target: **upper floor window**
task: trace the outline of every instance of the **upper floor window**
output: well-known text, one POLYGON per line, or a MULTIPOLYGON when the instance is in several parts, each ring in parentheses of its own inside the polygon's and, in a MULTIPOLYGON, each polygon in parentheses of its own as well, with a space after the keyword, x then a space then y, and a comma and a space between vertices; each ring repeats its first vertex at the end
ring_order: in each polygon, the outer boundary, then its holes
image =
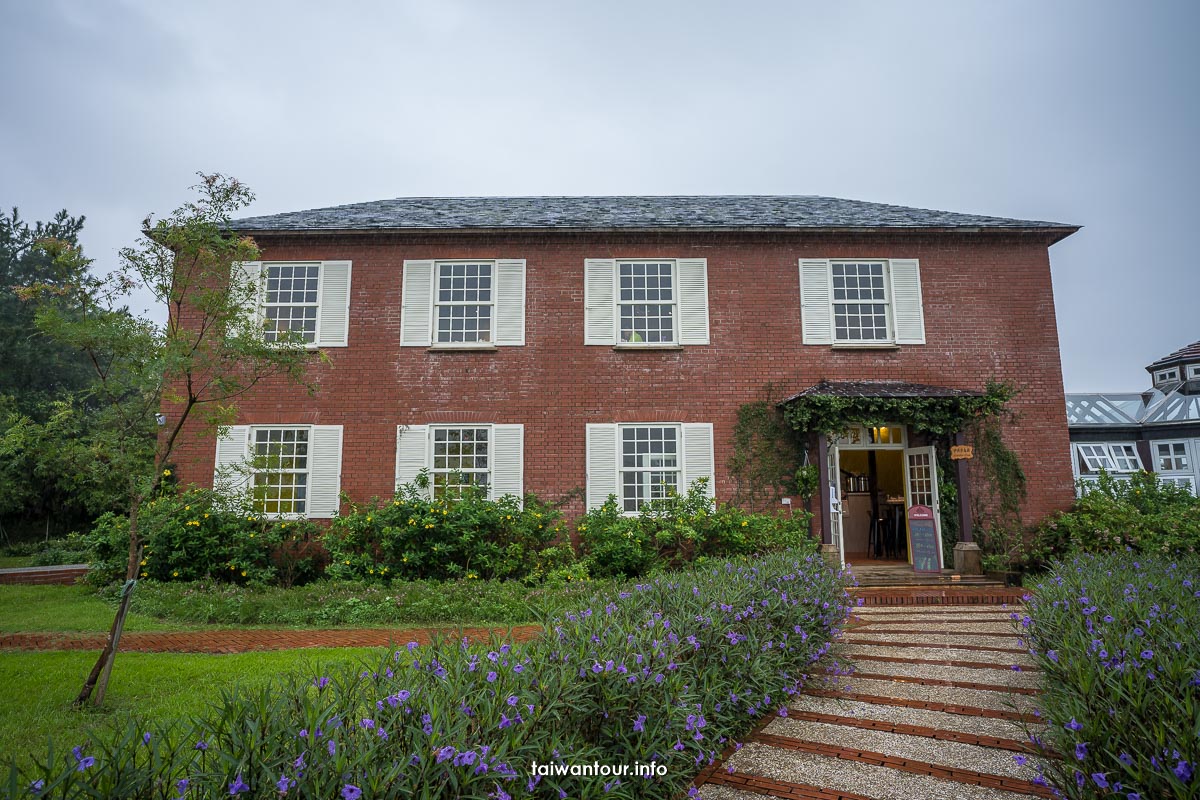
POLYGON ((1187 367, 1189 379, 1200 379, 1200 364, 1192 364, 1187 367))
POLYGON ((1159 442, 1155 444, 1157 460, 1157 472, 1167 472, 1190 471, 1186 442, 1178 441, 1176 442, 1159 442))
POLYGON ((436 343, 452 343, 491 342, 493 338, 494 303, 493 280, 494 263, 488 262, 470 263, 438 262, 438 282, 436 300, 436 343))
POLYGON ((351 261, 316 261, 311 262, 244 262, 234 266, 235 274, 249 288, 244 296, 250 305, 246 314, 262 332, 264 340, 271 343, 296 342, 311 348, 348 346, 351 261))
POLYGON ((1154 382, 1156 386, 1168 383, 1179 381, 1179 368, 1172 368, 1170 369, 1157 371, 1154 375, 1154 382))
POLYGON ((309 343, 316 341, 320 264, 282 264, 268 263, 263 266, 265 285, 263 299, 264 335, 265 341, 272 342, 293 338, 309 343))
POLYGON ((832 262, 832 274, 834 331, 834 342, 891 342, 889 318, 890 300, 885 283, 885 273, 886 265, 882 262, 832 262))
POLYGON ((675 343, 676 295, 674 288, 674 262, 618 262, 619 286, 619 314, 620 342, 625 343, 675 343))
POLYGON ((850 347, 871 347, 925 343, 925 335, 919 263, 916 259, 864 259, 800 259, 802 341, 805 345, 819 344, 850 347))
POLYGON ((525 345, 525 308, 526 262, 522 259, 467 259, 450 261, 410 260, 404 261, 401 306, 401 346, 484 349, 499 346, 525 345))
POLYGON ((701 345, 709 343, 707 260, 701 258, 587 259, 585 263, 585 344, 638 347, 701 345))

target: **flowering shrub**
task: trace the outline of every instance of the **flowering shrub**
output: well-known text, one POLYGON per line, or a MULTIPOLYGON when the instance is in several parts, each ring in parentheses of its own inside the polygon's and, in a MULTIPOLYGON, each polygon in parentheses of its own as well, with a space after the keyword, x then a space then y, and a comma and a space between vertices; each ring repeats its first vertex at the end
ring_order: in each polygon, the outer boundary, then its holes
POLYGON ((723 558, 802 546, 809 541, 809 514, 802 512, 787 516, 745 512, 731 505, 718 505, 707 496, 705 482, 703 478, 693 483, 685 495, 674 494, 645 504, 638 516, 624 516, 615 496, 611 496, 602 507, 592 510, 581 519, 577 528, 584 550, 589 573, 595 577, 640 577, 659 567, 675 567, 706 557, 723 558))
POLYGON ((1122 551, 1128 547, 1140 552, 1177 554, 1200 552, 1200 500, 1188 490, 1160 480, 1156 474, 1143 471, 1130 476, 1128 480, 1116 480, 1104 472, 1096 483, 1087 485, 1087 490, 1070 511, 1053 515, 1039 526, 1036 537, 1034 561, 1079 552, 1103 552, 1122 551))
POLYGON ((842 581, 815 555, 784 552, 751 562, 706 565, 625 588, 571 613, 546 620, 542 638, 520 646, 498 641, 482 647, 445 639, 425 648, 410 644, 352 672, 281 678, 272 687, 250 694, 230 694, 212 712, 173 727, 138 724, 66 751, 52 750, 33 768, 11 767, 5 797, 27 796, 32 786, 43 797, 237 797, 374 798, 673 797, 733 739, 749 730, 758 716, 783 708, 829 645, 848 609, 842 581), (654 762, 666 771, 651 775, 536 775, 532 765, 590 766, 596 762, 617 767, 654 762))
POLYGON ((1021 624, 1027 629, 1027 642, 1044 673, 1040 706, 1048 727, 1032 741, 1063 756, 1060 760, 1049 760, 1045 777, 1068 798, 1088 798, 1114 795, 1121 798, 1193 798, 1200 795, 1200 609, 1200 559, 1173 560, 1121 553, 1083 556, 1054 564, 1051 574, 1037 586, 1021 624))
MULTIPOLYGON (((317 558, 305 549, 315 536, 318 526, 306 520, 275 520, 262 517, 251 510, 226 507, 210 490, 192 490, 179 495, 167 495, 148 502, 141 511, 138 525, 145 544, 140 577, 160 581, 188 581, 206 578, 241 584, 281 583, 288 585, 315 577, 318 571, 317 558)), ((87 579, 100 586, 125 578, 128 553, 128 518, 107 513, 100 518, 85 539, 90 548, 92 566, 87 579)))
POLYGON ((569 543, 552 544, 566 536, 567 528, 556 510, 528 494, 523 503, 511 495, 491 502, 481 490, 468 487, 461 499, 431 499, 427 496, 428 476, 422 476, 416 483, 403 486, 391 500, 362 507, 352 506, 349 513, 334 520, 323 539, 331 560, 327 573, 332 578, 374 581, 420 579, 540 578, 575 561, 569 543))

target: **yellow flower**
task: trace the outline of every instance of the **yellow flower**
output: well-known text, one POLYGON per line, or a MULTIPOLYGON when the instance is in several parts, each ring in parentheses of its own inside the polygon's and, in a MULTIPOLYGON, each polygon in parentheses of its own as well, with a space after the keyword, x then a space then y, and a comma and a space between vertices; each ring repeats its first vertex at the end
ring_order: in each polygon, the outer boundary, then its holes
POLYGON ((171 474, 171 470, 167 469, 162 471, 164 472, 162 473, 164 477, 170 477, 172 473, 171 474))
POLYGON ((190 505, 185 505, 184 511, 185 510, 190 510, 190 505))
POLYGON ((246 572, 245 570, 242 570, 240 574, 241 574, 241 576, 245 577, 247 573, 246 572))
POLYGON ((144 578, 148 576, 148 573, 144 571, 142 572, 141 573, 141 577, 143 577, 144 578))
POLYGON ((345 560, 344 563, 346 565, 350 565, 351 562, 349 560, 345 560))
POLYGON ((511 520, 512 518, 512 516, 510 515, 506 515, 506 520, 511 520))
POLYGON ((140 563, 141 566, 146 566, 147 564, 147 560, 145 559, 143 559, 140 563))
POLYGON ((407 555, 402 558, 402 562, 405 563, 409 562, 408 561, 407 555))
POLYGON ((580 525, 578 528, 579 531, 583 531, 586 530, 586 525, 580 525))
POLYGON ((173 577, 177 577, 179 576, 179 572, 177 571, 173 571, 172 574, 173 577))
POLYGON ((373 574, 372 575, 375 573, 375 569, 374 568, 370 568, 372 569, 369 569, 369 574, 373 574))
POLYGON ((447 510, 443 510, 442 513, 443 515, 447 515, 448 513, 448 511, 447 510))
POLYGON ((743 520, 741 524, 742 527, 744 527, 748 526, 748 521, 744 520, 743 520))
POLYGON ((254 538, 255 536, 255 534, 254 533, 250 533, 249 536, 249 538, 254 538))
POLYGON ((373 521, 373 517, 372 516, 368 516, 367 518, 367 522, 369 523, 373 521))
POLYGON ((467 574, 467 578, 470 579, 475 579, 479 576, 472 572, 467 574))
POLYGON ((207 513, 206 513, 202 516, 206 519, 209 518, 209 514, 207 513))

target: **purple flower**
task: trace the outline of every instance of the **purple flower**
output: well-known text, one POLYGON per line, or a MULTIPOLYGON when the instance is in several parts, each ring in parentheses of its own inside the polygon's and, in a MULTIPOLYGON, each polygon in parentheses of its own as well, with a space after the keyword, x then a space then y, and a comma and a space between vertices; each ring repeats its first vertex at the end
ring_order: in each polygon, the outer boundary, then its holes
POLYGON ((250 787, 244 782, 240 773, 235 778, 234 782, 229 784, 229 793, 232 797, 243 792, 248 791, 250 787))
POLYGON ((1085 783, 1085 777, 1083 773, 1077 770, 1075 772, 1075 779, 1078 787, 1082 788, 1085 783))
POLYGON ((178 781, 175 785, 179 798, 183 798, 187 792, 190 782, 186 777, 178 781))
POLYGON ((510 727, 512 723, 507 717, 506 714, 502 713, 498 727, 500 729, 502 729, 510 727))
POLYGON ((151 734, 147 732, 143 734, 143 743, 148 746, 152 738, 151 734))
POLYGON ((1123 752, 1118 756, 1118 760, 1123 764, 1127 766, 1133 766, 1133 759, 1127 752, 1123 752))
POLYGON ((1091 776, 1094 783, 1101 789, 1108 789, 1109 784, 1104 773, 1093 773, 1091 776))
POLYGON ((1059 659, 1057 652, 1052 649, 1046 652, 1047 657, 1054 663, 1058 663, 1059 659))
POLYGON ((336 743, 334 740, 330 739, 327 746, 328 751, 331 756, 335 755, 336 751, 336 743))
POLYGON ((524 671, 524 665, 517 663, 519 664, 514 665, 513 670, 514 672, 519 674, 524 671))
POLYGON ((487 682, 495 682, 497 679, 497 673, 491 670, 486 677, 487 682))
POLYGON ((407 645, 407 649, 410 654, 417 649, 420 645, 415 641, 410 641, 407 645))
POLYGON ((39 779, 29 784, 29 793, 36 796, 39 795, 44 788, 45 782, 43 779, 39 779))
POLYGON ((1028 760, 1026 756, 1018 754, 1013 756, 1014 762, 1019 766, 1024 766, 1028 760))
POLYGON ((302 753, 293 763, 293 767, 298 770, 303 770, 305 767, 305 753, 302 753))
POLYGON ((1077 731, 1082 730, 1083 726, 1079 723, 1072 717, 1070 721, 1063 726, 1068 730, 1077 731))
POLYGON ((1142 651, 1140 655, 1143 660, 1149 660, 1154 657, 1154 653, 1151 649, 1147 649, 1142 651))
POLYGON ((453 746, 446 746, 438 751, 436 758, 436 763, 441 763, 451 758, 457 753, 453 746))
POLYGON ((1181 782, 1187 783, 1192 776, 1193 772, 1190 764, 1186 761, 1180 760, 1172 771, 1181 782))
POLYGON ((644 732, 644 724, 647 718, 645 715, 640 715, 634 720, 633 727, 634 732, 644 732))
POLYGON ((1082 761, 1087 757, 1087 742, 1078 742, 1075 747, 1075 756, 1077 760, 1082 761))
POLYGON ((1127 794, 1127 800, 1141 800, 1141 795, 1136 792, 1131 792, 1127 794))
POLYGON ((313 679, 313 686, 320 690, 325 688, 329 684, 330 680, 327 676, 313 679))
POLYGON ((295 781, 283 774, 275 785, 277 790, 281 794, 286 794, 291 787, 295 785, 295 781))
POLYGON ((350 784, 343 785, 340 795, 345 800, 359 800, 362 795, 362 790, 357 786, 350 784))
POLYGON ((208 745, 206 741, 200 739, 194 746, 194 750, 205 751, 208 749, 208 745))

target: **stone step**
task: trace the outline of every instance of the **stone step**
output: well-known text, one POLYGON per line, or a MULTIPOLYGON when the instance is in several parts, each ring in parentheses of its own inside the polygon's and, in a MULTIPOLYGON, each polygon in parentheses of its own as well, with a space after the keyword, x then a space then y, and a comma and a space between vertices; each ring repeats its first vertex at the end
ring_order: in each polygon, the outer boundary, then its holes
POLYGON ((1027 737, 1025 731, 1038 732, 1045 726, 1017 722, 1013 720, 963 715, 917 708, 869 703, 835 698, 797 695, 788 706, 790 715, 818 715, 826 721, 836 720, 843 724, 872 725, 885 728, 898 726, 922 728, 942 734, 933 738, 949 738, 949 734, 1008 740, 1011 748, 1022 747, 1027 737))
POLYGON ((903 642, 891 644, 884 642, 863 642, 859 643, 843 643, 834 649, 841 658, 850 659, 863 655, 882 657, 947 662, 968 662, 991 663, 1007 668, 1015 664, 1027 668, 1036 666, 1036 660, 1025 651, 1009 651, 1006 647, 999 650, 981 650, 948 646, 914 646, 903 642))
POLYGON ((956 635, 967 634, 986 634, 1009 637, 1021 635, 1011 620, 999 621, 946 621, 940 620, 914 620, 906 624, 871 621, 865 621, 855 626, 855 630, 863 632, 900 632, 921 634, 928 633, 944 633, 956 635))
POLYGON ((918 613, 902 614, 880 614, 864 613, 860 609, 851 614, 850 620, 877 625, 895 625, 900 626, 917 624, 950 623, 1013 623, 1011 612, 995 612, 989 611, 977 613, 965 612, 950 614, 922 614, 918 613))
POLYGON ((1002 614, 1006 616, 1015 610, 1015 606, 1003 605, 980 604, 960 605, 949 603, 931 607, 897 606, 861 606, 854 609, 855 613, 882 617, 895 616, 899 617, 912 616, 923 618, 930 616, 949 615, 990 614, 1002 614))
POLYGON ((975 633, 957 634, 942 632, 906 631, 876 631, 870 630, 860 631, 851 629, 844 632, 843 637, 845 642, 853 644, 904 644, 924 646, 940 645, 959 648, 971 649, 979 647, 1016 652, 1027 652, 1019 643, 1017 637, 975 633))
MULTIPOLYGON (((989 785, 979 785, 956 780, 956 771, 930 765, 927 774, 896 768, 899 764, 920 770, 920 766, 907 764, 901 759, 877 759, 880 763, 863 760, 840 758, 832 754, 789 749, 760 742, 750 742, 731 756, 727 763, 735 768, 730 778, 761 777, 778 783, 786 790, 795 784, 824 788, 828 797, 836 797, 839 792, 874 800, 1013 800, 1028 796, 1027 785, 1016 779, 997 777, 985 779, 989 785)), ((790 793, 775 796, 804 797, 803 793, 790 793)), ((719 794, 701 793, 706 798, 721 798, 719 794)), ((978 779, 965 772, 957 777, 978 779)), ((734 781, 722 780, 726 785, 736 787, 734 781)))
POLYGON ((998 691, 935 685, 925 685, 895 680, 872 678, 862 678, 852 675, 846 677, 832 678, 826 677, 813 680, 810 687, 817 690, 829 690, 853 694, 923 703, 935 703, 968 708, 1031 714, 1037 707, 1031 696, 998 691))
POLYGON ((920 680, 948 681, 957 684, 977 684, 1003 688, 1019 688, 1027 690, 1039 689, 1039 677, 1037 673, 1024 673, 1010 669, 1004 670, 969 668, 950 666, 862 660, 856 660, 855 671, 851 678, 868 675, 885 675, 890 677, 920 680))

